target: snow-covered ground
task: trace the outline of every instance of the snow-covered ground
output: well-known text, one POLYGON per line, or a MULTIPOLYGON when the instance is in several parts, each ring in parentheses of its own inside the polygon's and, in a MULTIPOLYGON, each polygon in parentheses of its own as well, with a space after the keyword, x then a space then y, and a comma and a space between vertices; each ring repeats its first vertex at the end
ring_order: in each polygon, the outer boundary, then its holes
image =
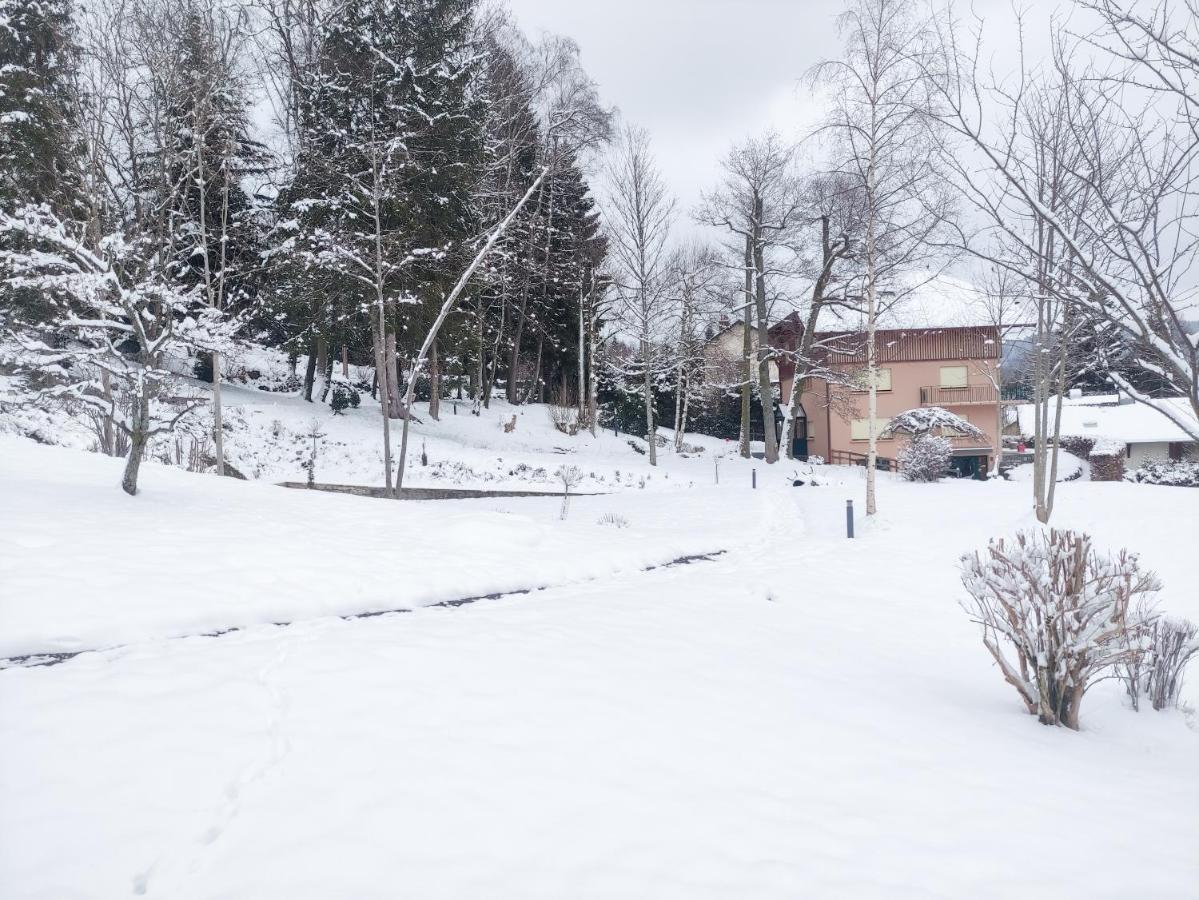
MULTIPOLYGON (((844 539, 845 499, 862 506, 862 470, 825 468, 822 486, 791 487, 792 466, 757 467, 760 488, 750 489, 747 462, 726 459, 716 486, 710 450, 666 462, 641 489, 644 463, 617 437, 559 455, 547 430, 461 416, 422 426, 431 460, 459 457, 474 469, 520 462, 550 470, 564 457, 586 469, 636 471, 606 495, 574 498, 565 524, 556 498, 399 502, 294 491, 147 465, 139 498, 118 492, 119 461, 9 438, 0 442, 0 631, 6 654, 109 645, 54 666, 0 670, 0 896, 7 898, 464 898, 756 897, 1195 898, 1199 881, 1199 732, 1186 713, 1130 712, 1116 683, 1101 683, 1086 697, 1080 733, 1037 726, 996 671, 958 603, 957 556, 1030 522, 1028 485, 1010 482, 880 483, 880 515, 844 539), (546 589, 467 605, 351 619, 345 613, 406 607, 521 587, 546 589), (712 559, 642 570, 678 557, 724 550, 712 559), (219 637, 170 637, 244 625, 219 637), (626 529, 598 523, 608 513, 628 519, 626 529)), ((1179 488, 1077 481, 1060 484, 1054 524, 1088 529, 1104 547, 1130 546, 1163 579, 1162 607, 1199 618, 1194 549, 1199 543, 1199 495, 1179 488)), ((328 481, 355 481, 358 449, 330 459, 328 481)), ((375 420, 363 411, 327 425, 368 431, 375 420)), ((267 459, 263 478, 300 477, 267 459)), ((1193 673, 1183 700, 1199 704, 1199 673, 1193 673)))

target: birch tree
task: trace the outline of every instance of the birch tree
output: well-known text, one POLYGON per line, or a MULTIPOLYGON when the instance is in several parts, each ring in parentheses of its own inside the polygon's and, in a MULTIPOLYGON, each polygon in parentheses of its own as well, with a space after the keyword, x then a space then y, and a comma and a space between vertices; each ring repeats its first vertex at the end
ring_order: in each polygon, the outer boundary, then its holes
POLYGON ((698 242, 692 242, 677 249, 671 259, 674 296, 675 333, 673 337, 675 414, 674 425, 674 452, 682 452, 693 400, 698 400, 703 392, 707 349, 703 328, 719 306, 718 286, 722 267, 713 248, 698 242))
POLYGON ((878 427, 878 350, 875 339, 881 291, 900 274, 926 262, 950 212, 950 201, 938 178, 928 117, 924 115, 927 78, 918 62, 923 33, 910 0, 852 0, 838 22, 845 42, 845 56, 821 63, 810 72, 812 82, 827 86, 834 92, 833 109, 821 132, 835 140, 835 172, 860 186, 864 211, 861 261, 866 352, 868 443, 866 478, 866 513, 877 513, 876 482, 878 427))
POLYGON ((657 378, 666 371, 668 361, 661 349, 670 320, 668 243, 675 205, 654 162, 648 134, 643 130, 630 126, 625 129, 615 156, 608 169, 608 200, 605 216, 613 261, 613 276, 617 293, 616 317, 621 327, 637 344, 645 414, 649 463, 657 465, 656 424, 654 405, 654 389, 657 378))
MULTIPOLYGON (((778 461, 778 436, 774 427, 774 392, 770 375, 772 355, 769 338, 769 308, 776 276, 783 273, 775 256, 777 249, 788 244, 799 220, 802 200, 794 165, 795 149, 775 133, 770 132, 761 137, 748 140, 734 147, 722 162, 724 177, 720 187, 705 199, 697 215, 700 220, 731 235, 737 248, 742 248, 744 269, 747 378, 756 377, 762 411, 766 463, 778 461), (751 373, 749 365, 750 352, 754 343, 757 347, 751 373), (751 320, 755 327, 754 341, 748 336, 751 320)), ((743 387, 742 438, 743 450, 747 449, 746 383, 743 387)))

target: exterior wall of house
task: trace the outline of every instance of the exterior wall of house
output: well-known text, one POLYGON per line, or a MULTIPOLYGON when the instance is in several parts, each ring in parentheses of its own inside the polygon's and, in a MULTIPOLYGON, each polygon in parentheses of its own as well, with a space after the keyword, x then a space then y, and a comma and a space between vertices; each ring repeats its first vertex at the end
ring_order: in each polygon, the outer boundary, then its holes
POLYGON ((1127 470, 1134 470, 1147 461, 1155 461, 1164 462, 1170 459, 1170 442, 1141 442, 1127 444, 1127 470))
MULTIPOLYGON (((744 323, 735 322, 713 337, 704 349, 709 381, 716 383, 740 383, 743 377, 743 359, 744 323)), ((777 383, 779 379, 778 366, 772 360, 769 364, 772 383, 777 383)), ((758 346, 757 331, 751 331, 751 345, 755 352, 758 346)))
MULTIPOLYGON (((998 359, 971 359, 952 358, 910 361, 880 361, 879 370, 889 370, 889 387, 878 390, 878 414, 880 420, 888 419, 905 411, 923 406, 941 406, 964 418, 986 434, 986 439, 951 438, 956 452, 978 448, 979 454, 959 454, 992 457, 996 439, 999 404, 992 378, 999 364, 998 359), (965 376, 964 381, 950 380, 961 387, 943 388, 942 368, 954 369, 947 376, 965 376)), ((866 391, 854 391, 842 385, 831 385, 822 380, 808 379, 803 389, 802 402, 807 419, 808 453, 832 461, 835 451, 865 454, 868 446, 864 424, 867 414, 868 395, 866 391), (855 433, 855 419, 860 422, 855 433)), ((878 441, 879 456, 893 459, 908 439, 905 435, 878 441)), ((789 403, 791 387, 790 372, 785 372, 781 386, 784 404, 789 403)), ((862 369, 860 363, 836 367, 848 374, 862 369)))

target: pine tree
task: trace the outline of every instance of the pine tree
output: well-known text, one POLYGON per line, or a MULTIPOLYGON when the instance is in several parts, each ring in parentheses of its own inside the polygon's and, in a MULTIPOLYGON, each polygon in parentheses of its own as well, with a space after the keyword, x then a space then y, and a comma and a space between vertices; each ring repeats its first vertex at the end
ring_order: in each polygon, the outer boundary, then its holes
POLYGON ((78 149, 75 107, 75 76, 79 53, 74 41, 69 0, 0 0, 0 191, 0 204, 10 210, 25 203, 50 204, 56 215, 77 213, 79 183, 75 155, 78 149))
MULTIPOLYGON (((14 212, 26 204, 47 205, 53 214, 71 222, 84 216, 78 163, 80 144, 77 122, 77 68, 80 54, 74 39, 72 15, 69 0, 0 0, 0 212, 14 212)), ((0 281, 0 320, 41 322, 52 309, 45 296, 27 288, 15 288, 0 281)), ((0 240, 0 251, 23 249, 14 243, 21 237, 10 234, 0 240)))

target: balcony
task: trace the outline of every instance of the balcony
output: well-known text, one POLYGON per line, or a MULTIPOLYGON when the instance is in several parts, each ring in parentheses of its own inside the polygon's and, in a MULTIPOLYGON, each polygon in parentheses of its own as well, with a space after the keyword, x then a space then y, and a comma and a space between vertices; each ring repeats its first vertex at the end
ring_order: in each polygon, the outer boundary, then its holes
POLYGON ((976 405, 995 405, 998 401, 998 395, 994 385, 970 385, 963 387, 950 387, 928 386, 920 387, 920 402, 922 406, 937 406, 942 407, 976 405))

